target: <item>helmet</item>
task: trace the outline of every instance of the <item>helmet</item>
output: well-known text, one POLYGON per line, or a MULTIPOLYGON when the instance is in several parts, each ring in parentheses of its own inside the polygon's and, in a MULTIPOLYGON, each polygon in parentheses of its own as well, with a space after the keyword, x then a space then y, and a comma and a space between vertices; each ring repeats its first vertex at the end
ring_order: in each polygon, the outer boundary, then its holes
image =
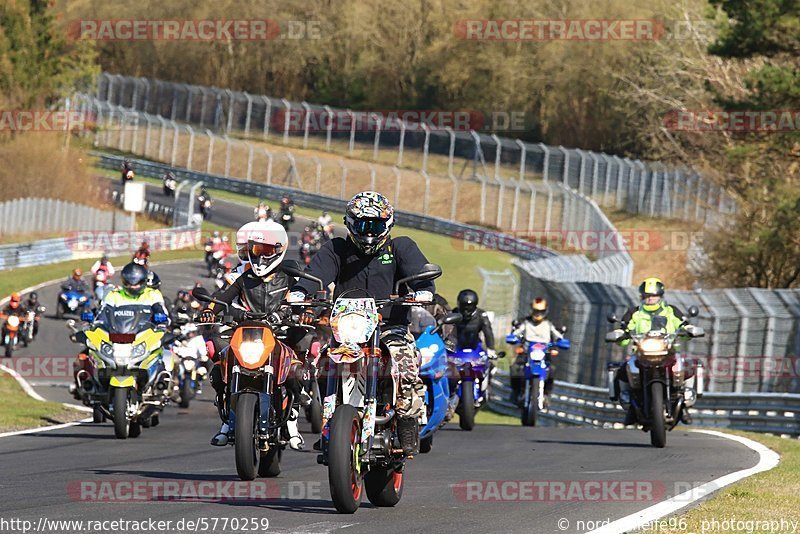
POLYGON ((103 254, 100 260, 101 264, 106 264, 108 261, 108 256, 105 254, 103 254))
POLYGON ((464 316, 468 318, 473 316, 477 309, 478 300, 478 296, 476 292, 470 289, 465 289, 460 291, 457 297, 458 309, 464 316))
POLYGON ((13 292, 10 296, 10 306, 13 310, 14 309, 18 308, 20 305, 20 299, 21 301, 20 294, 17 292, 13 292))
POLYGON ((81 278, 82 276, 82 270, 78 268, 77 268, 72 271, 72 277, 77 280, 81 278))
POLYGON ((38 301, 38 293, 34 291, 35 292, 31 292, 28 297, 28 300, 32 302, 38 301))
POLYGON ((237 232, 236 237, 237 250, 240 261, 245 262, 249 262, 247 247, 248 241, 248 233, 259 228, 260 227, 259 222, 254 222, 245 223, 237 232))
POLYGON ((133 262, 128 264, 122 269, 121 276, 123 291, 132 297, 137 297, 142 293, 146 286, 148 274, 148 270, 136 263, 133 262))
POLYGON ((363 253, 369 255, 375 254, 386 241, 394 223, 393 208, 385 196, 372 190, 356 194, 347 204, 344 222, 348 230, 350 238, 363 253))
POLYGON ((288 244, 288 236, 283 226, 273 221, 256 222, 256 227, 246 233, 248 259, 255 274, 260 278, 264 278, 271 274, 284 258, 288 244))
POLYGON ((133 171, 132 170, 128 170, 126 174, 126 178, 131 179, 133 179, 135 175, 133 171))
POLYGON ((154 289, 159 289, 161 284, 160 277, 156 273, 152 271, 148 271, 147 276, 147 280, 146 285, 154 289))
POLYGON ((548 313, 548 304, 545 298, 536 297, 531 303, 532 315, 533 321, 538 324, 546 318, 548 313))
POLYGON ((182 301, 188 301, 189 299, 189 293, 185 290, 178 290, 177 294, 177 298, 182 301))
POLYGON ((638 289, 642 303, 643 309, 649 312, 655 312, 660 308, 663 295, 665 290, 665 286, 661 280, 655 277, 651 277, 644 280, 640 285, 638 289))

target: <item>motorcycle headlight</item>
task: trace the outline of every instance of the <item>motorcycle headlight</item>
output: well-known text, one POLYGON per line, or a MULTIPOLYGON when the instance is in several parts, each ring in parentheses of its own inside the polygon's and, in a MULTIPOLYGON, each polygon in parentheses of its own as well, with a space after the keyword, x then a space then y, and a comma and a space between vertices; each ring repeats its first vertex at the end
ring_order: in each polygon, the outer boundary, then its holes
POLYGON ((337 318, 336 324, 332 326, 333 335, 338 342, 342 344, 359 344, 367 341, 369 330, 369 320, 363 315, 359 313, 347 313, 337 318))
POLYGON ((133 346, 129 344, 115 344, 113 347, 113 356, 114 360, 118 366, 127 366, 131 359, 133 351, 133 346))
POLYGON ((85 302, 87 300, 87 296, 83 295, 85 296, 81 296, 79 300, 82 302, 85 302))
POLYGON ((100 348, 100 351, 101 355, 107 358, 113 358, 114 354, 113 346, 111 344, 103 342, 100 348))
POLYGON ((144 357, 146 353, 146 347, 145 343, 140 343, 132 347, 131 354, 131 358, 136 359, 144 357))
POLYGON ((14 328, 18 327, 20 323, 20 318, 14 315, 12 315, 7 318, 7 323, 9 327, 14 328))
POLYGON ((192 359, 184 359, 182 363, 183 367, 188 371, 190 371, 194 369, 195 365, 195 361, 192 359))
POLYGON ((642 341, 639 346, 641 351, 648 354, 653 355, 665 355, 667 352, 667 346, 665 340, 657 338, 647 338, 642 341))
POLYGON ((262 340, 260 338, 255 340, 242 342, 239 346, 239 353, 241 356, 243 361, 248 364, 253 365, 257 364, 263 353, 265 348, 262 340))

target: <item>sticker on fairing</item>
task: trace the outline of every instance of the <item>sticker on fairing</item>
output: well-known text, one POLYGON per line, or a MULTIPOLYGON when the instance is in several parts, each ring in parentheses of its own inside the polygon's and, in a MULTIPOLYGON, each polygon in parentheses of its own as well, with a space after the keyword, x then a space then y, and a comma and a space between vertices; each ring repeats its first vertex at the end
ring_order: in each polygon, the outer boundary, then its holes
POLYGON ((376 410, 376 401, 373 400, 365 407, 363 421, 361 441, 363 444, 367 444, 369 440, 374 434, 376 410))

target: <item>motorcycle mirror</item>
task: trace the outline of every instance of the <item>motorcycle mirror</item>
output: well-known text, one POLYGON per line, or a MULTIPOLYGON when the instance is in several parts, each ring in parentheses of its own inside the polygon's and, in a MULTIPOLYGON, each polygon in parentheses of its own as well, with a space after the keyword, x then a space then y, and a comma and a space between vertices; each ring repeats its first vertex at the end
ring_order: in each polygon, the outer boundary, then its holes
POLYGON ((699 310, 697 306, 692 305, 692 306, 689 307, 688 312, 690 317, 695 317, 699 314, 699 310))
POLYGON ((432 280, 441 276, 442 274, 442 270, 440 266, 432 263, 424 264, 421 269, 417 274, 407 277, 401 279, 396 282, 394 288, 394 294, 399 294, 399 288, 404 284, 411 281, 432 280))
POLYGON ((463 318, 462 314, 456 312, 450 313, 443 317, 439 319, 438 324, 443 325, 448 324, 446 325, 455 324, 461 322, 463 318))
POLYGON ((191 293, 194 298, 199 301, 204 302, 211 302, 211 296, 207 290, 203 287, 197 287, 192 289, 191 293))
POLYGON ((310 280, 317 283, 319 287, 319 292, 324 292, 325 288, 323 281, 319 278, 308 274, 303 270, 300 267, 299 263, 295 260, 285 260, 281 262, 280 267, 283 272, 291 276, 310 280))
POLYGON ((617 322, 619 320, 618 319, 614 313, 609 313, 607 316, 607 321, 612 324, 617 322))
POLYGON ((562 326, 560 330, 562 334, 566 334, 567 330, 567 326, 565 325, 563 326, 562 326))

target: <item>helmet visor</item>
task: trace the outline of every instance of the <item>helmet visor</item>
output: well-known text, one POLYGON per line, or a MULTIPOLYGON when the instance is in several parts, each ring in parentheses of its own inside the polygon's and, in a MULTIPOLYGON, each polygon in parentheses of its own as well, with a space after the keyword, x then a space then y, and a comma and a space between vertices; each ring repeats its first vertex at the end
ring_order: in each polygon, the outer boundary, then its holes
POLYGON ((365 220, 355 220, 352 226, 352 230, 356 235, 363 236, 382 236, 387 230, 387 221, 380 219, 369 219, 365 220))
POLYGON ((258 243, 251 241, 248 246, 249 254, 251 258, 259 258, 271 259, 280 254, 282 250, 282 244, 272 244, 258 243))

